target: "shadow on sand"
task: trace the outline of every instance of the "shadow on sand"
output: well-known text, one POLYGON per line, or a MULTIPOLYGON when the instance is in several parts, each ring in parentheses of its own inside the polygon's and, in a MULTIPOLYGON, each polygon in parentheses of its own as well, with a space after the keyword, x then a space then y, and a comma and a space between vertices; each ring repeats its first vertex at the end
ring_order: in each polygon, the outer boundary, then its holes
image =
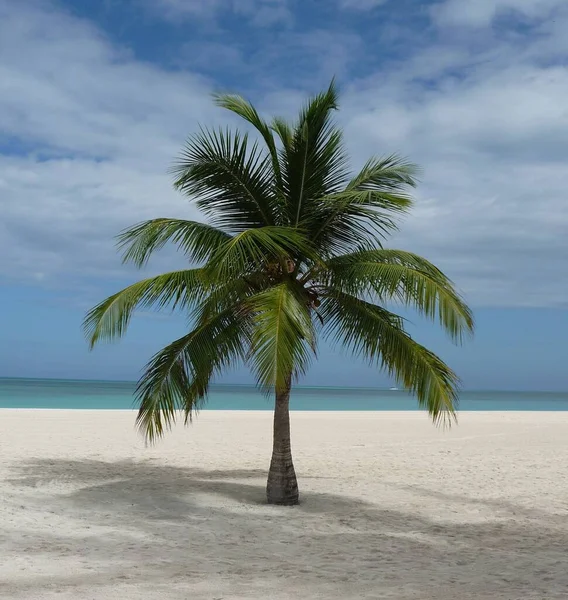
MULTIPOLYGON (((16 466, 9 484, 27 500, 21 508, 53 522, 51 527, 30 527, 28 531, 8 532, 9 553, 49 561, 67 560, 73 567, 59 575, 33 577, 5 582, 10 598, 60 597, 65 598, 139 598, 129 586, 143 583, 146 598, 187 599, 216 598, 365 598, 548 599, 568 597, 568 528, 564 519, 542 512, 508 505, 504 508, 515 513, 514 520, 501 517, 476 523, 461 524, 443 519, 447 507, 461 502, 465 511, 484 501, 449 496, 435 491, 440 507, 440 521, 433 522, 410 511, 381 510, 379 497, 376 504, 353 498, 314 491, 304 493, 300 507, 291 508, 264 506, 264 472, 253 470, 211 471, 183 469, 151 462, 126 462, 38 460, 16 466), (61 519, 72 520, 72 528, 57 527, 61 519), (24 494, 28 487, 39 488, 41 495, 24 494), (108 591, 120 589, 116 596, 108 591)), ((412 487, 414 497, 435 493, 412 487)), ((311 482, 312 490, 324 485, 311 482)), ((486 509, 495 508, 488 499, 486 509)))

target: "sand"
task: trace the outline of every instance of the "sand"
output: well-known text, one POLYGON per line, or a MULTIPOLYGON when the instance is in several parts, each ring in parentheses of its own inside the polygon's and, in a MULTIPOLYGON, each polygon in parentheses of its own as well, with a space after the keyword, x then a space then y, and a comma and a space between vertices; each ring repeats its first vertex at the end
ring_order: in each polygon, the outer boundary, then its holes
POLYGON ((270 454, 271 417, 269 413, 205 411, 187 431, 180 427, 155 447, 147 448, 133 426, 133 413, 126 411, 1 410, 0 415, 0 597, 30 600, 120 600, 151 599, 178 600, 343 599, 376 598, 457 600, 478 599, 567 599, 568 591, 568 413, 461 413, 460 424, 449 432, 434 428, 423 413, 293 413, 293 444, 302 502, 298 508, 264 506, 265 473, 270 454))

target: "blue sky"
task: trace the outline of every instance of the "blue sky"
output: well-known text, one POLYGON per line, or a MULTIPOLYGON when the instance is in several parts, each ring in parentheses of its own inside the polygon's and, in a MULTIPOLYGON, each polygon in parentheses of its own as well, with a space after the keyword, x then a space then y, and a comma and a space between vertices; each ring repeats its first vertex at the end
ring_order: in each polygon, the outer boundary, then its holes
MULTIPOLYGON (((568 4, 563 0, 449 0, 422 2, 411 0, 143 0, 0 1, 0 376, 34 376, 134 379, 154 350, 183 332, 183 318, 139 313, 125 341, 88 353, 79 327, 85 310, 106 295, 135 280, 138 274, 122 266, 113 246, 113 235, 129 224, 156 216, 198 217, 193 207, 172 190, 167 169, 196 124, 233 121, 210 103, 211 91, 237 91, 251 98, 264 112, 292 116, 301 101, 336 75, 344 93, 338 121, 344 126, 354 169, 371 155, 400 152, 422 165, 424 171, 413 211, 391 244, 427 255, 450 275, 475 310, 478 325, 475 340, 455 349, 432 326, 416 323, 411 332, 442 355, 457 370, 467 388, 568 390, 565 342, 568 336, 568 111, 565 104, 568 96, 568 4)), ((323 347, 306 384, 383 385, 389 382, 375 371, 323 347)), ((181 265, 181 258, 166 250, 151 263, 146 274, 181 265)), ((227 379, 246 382, 247 374, 237 369, 227 379)))

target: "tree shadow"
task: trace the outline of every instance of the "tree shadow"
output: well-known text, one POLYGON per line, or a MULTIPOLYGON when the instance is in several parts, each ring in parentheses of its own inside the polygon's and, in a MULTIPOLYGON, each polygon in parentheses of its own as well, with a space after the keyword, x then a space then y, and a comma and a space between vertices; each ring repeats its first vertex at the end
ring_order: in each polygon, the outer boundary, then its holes
MULTIPOLYGON (((565 552, 568 545, 568 530, 549 514, 534 512, 509 521, 498 518, 477 523, 434 521, 409 510, 382 510, 380 504, 342 495, 323 492, 312 481, 298 508, 265 506, 265 472, 257 470, 206 470, 179 468, 154 461, 37 460, 16 465, 9 484, 26 497, 26 509, 46 519, 63 520, 72 526, 19 529, 9 536, 10 552, 54 564, 61 560, 75 560, 76 569, 49 577, 34 577, 9 581, 10 598, 31 598, 42 590, 60 594, 67 589, 71 597, 107 598, 109 586, 122 591, 116 598, 140 598, 129 586, 142 583, 150 598, 192 599, 209 598, 384 598, 565 598, 568 585, 565 552), (26 489, 32 487, 42 493, 25 495, 26 489)), ((439 494, 441 517, 448 499, 439 494)), ((460 497, 462 504, 478 501, 460 497)))

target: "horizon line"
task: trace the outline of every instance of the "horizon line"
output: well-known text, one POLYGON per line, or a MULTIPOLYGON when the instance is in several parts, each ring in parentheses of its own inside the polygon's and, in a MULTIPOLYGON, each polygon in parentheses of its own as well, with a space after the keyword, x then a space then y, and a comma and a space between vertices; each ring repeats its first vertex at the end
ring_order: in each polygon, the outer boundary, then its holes
MULTIPOLYGON (((41 377, 0 376, 0 381, 5 380, 55 381, 85 383, 120 383, 136 385, 136 380, 104 379, 89 379, 41 377)), ((395 386, 385 387, 351 386, 344 386, 304 385, 298 384, 293 387, 304 389, 331 389, 382 391, 395 391, 413 393, 409 391, 395 386)), ((567 394, 568 390, 561 391, 543 390, 524 390, 480 388, 475 389, 469 388, 463 388, 460 392, 481 393, 535 393, 558 394, 567 394)), ((241 387, 257 388, 258 386, 254 383, 230 383, 213 383, 212 386, 241 387)))

